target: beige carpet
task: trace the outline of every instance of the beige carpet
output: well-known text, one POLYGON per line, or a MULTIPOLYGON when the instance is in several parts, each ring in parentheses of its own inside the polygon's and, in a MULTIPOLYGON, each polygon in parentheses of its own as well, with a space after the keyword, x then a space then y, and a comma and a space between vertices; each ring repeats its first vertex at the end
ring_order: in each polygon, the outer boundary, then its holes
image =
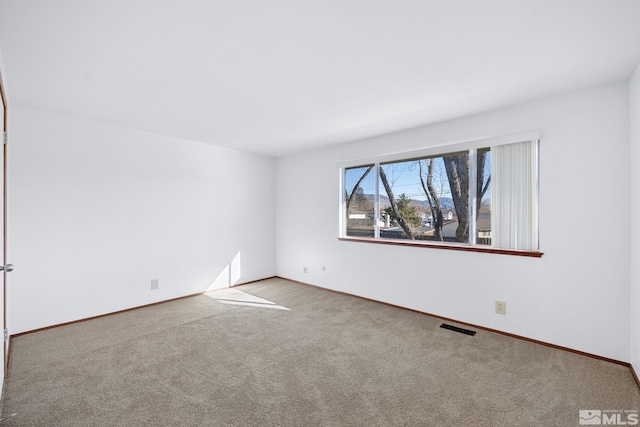
POLYGON ((18 413, 1 426, 484 426, 578 426, 580 410, 640 410, 640 393, 629 368, 479 330, 474 337, 439 328, 441 321, 423 315, 279 279, 272 279, 18 337, 13 340, 9 374, 4 392, 3 415, 18 413))

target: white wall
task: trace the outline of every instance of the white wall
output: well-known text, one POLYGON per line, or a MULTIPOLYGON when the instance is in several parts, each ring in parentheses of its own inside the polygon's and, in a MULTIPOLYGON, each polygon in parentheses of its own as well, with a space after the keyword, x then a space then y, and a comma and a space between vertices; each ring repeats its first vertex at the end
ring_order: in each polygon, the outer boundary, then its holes
POLYGON ((629 361, 630 308, 629 303, 630 262, 629 135, 628 84, 621 83, 525 104, 493 112, 278 159, 276 179, 277 197, 277 275, 487 327, 623 361, 629 361), (522 132, 540 129, 542 136, 541 148, 540 221, 542 259, 337 241, 339 197, 337 162, 455 142, 522 132), (494 314, 494 300, 507 301, 507 316, 494 314), (309 264, 309 274, 303 274, 302 264, 309 264))
POLYGON ((631 251, 630 255, 631 263, 631 295, 630 299, 631 327, 630 335, 631 357, 631 362, 636 373, 640 376, 640 261, 640 225, 637 220, 640 216, 640 172, 637 167, 640 162, 640 65, 636 70, 630 82, 630 141, 631 153, 630 157, 631 169, 631 251))
POLYGON ((16 265, 9 293, 12 334, 203 291, 207 289, 269 277, 275 275, 274 234, 275 160, 271 158, 122 128, 26 108, 12 107, 10 170, 9 243, 12 263, 16 265), (159 279, 160 290, 150 291, 151 279, 159 279))

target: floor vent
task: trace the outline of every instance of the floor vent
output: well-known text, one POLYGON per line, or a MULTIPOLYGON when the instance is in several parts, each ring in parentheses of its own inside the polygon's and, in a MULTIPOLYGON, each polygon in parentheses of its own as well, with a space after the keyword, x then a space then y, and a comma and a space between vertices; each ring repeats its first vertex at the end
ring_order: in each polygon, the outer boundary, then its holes
POLYGON ((443 323, 440 327, 446 329, 454 331, 468 335, 475 336, 476 332, 471 330, 466 329, 443 323))

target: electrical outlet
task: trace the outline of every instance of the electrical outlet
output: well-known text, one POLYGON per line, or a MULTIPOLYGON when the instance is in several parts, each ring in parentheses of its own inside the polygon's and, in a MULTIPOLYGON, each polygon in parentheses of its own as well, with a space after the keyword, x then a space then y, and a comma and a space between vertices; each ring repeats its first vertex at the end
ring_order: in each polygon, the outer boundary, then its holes
POLYGON ((308 273, 308 267, 307 265, 303 265, 303 271, 304 273, 308 273))
POLYGON ((151 290, 158 290, 159 288, 159 279, 152 279, 151 282, 151 290))
POLYGON ((498 314, 506 315, 506 302, 502 301, 495 301, 495 313, 498 314))

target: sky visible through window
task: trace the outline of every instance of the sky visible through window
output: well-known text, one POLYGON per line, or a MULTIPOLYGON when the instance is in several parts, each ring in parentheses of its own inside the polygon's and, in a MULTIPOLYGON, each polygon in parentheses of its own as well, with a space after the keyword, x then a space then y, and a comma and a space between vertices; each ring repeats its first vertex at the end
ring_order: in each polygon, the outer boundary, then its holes
MULTIPOLYGON (((426 202, 427 198, 422 186, 420 179, 420 171, 417 159, 412 161, 400 162, 381 165, 385 172, 394 194, 396 198, 403 194, 412 199, 426 202)), ((434 158, 434 176, 433 181, 436 186, 441 198, 451 198, 451 193, 442 157, 434 158)), ((360 167, 347 170, 345 178, 345 190, 348 192, 352 191, 354 186, 367 169, 367 167, 360 167)), ((375 175, 372 170, 360 184, 364 194, 373 196, 375 192, 375 175)), ((485 180, 491 173, 491 157, 489 152, 486 158, 484 173, 485 180)), ((423 159, 423 175, 426 183, 426 172, 428 159, 423 159)), ((490 200, 491 196, 490 186, 482 200, 490 200)), ((380 196, 386 196, 386 193, 381 184, 380 189, 380 196)))

